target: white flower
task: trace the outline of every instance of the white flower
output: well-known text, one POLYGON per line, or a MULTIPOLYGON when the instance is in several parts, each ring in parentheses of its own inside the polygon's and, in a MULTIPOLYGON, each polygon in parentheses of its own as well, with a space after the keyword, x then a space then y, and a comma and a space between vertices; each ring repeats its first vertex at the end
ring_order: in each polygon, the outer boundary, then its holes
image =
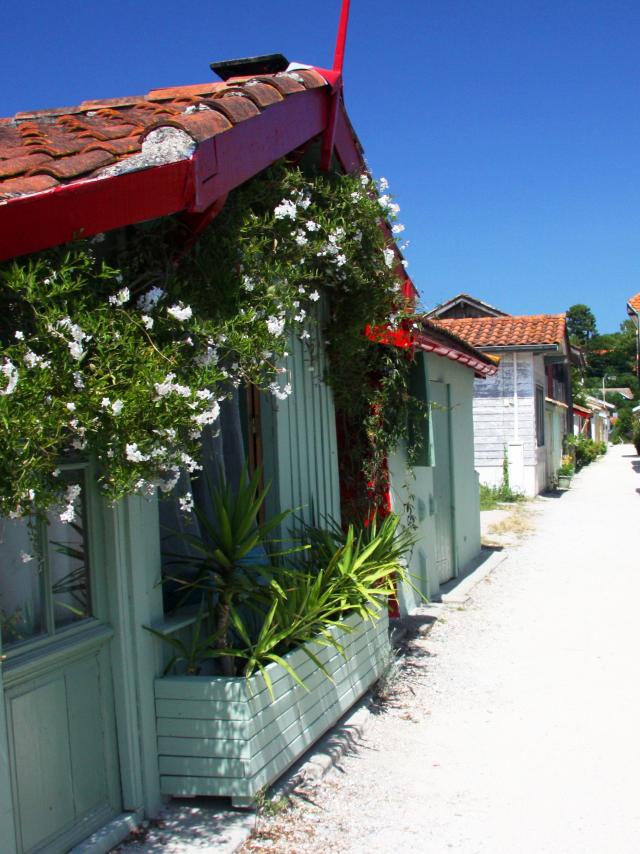
POLYGON ((57 468, 52 471, 52 476, 55 478, 59 477, 61 473, 61 469, 59 468, 57 468))
POLYGON ((73 376, 74 386, 79 389, 83 389, 85 387, 85 383, 81 372, 77 371, 73 372, 73 376))
POLYGON ((305 210, 310 206, 311 202, 311 198, 308 193, 304 192, 300 192, 297 198, 297 202, 302 209, 305 210))
POLYGON ((30 562, 34 559, 32 555, 27 553, 24 551, 20 551, 20 558, 22 562, 26 564, 30 562))
POLYGON ((154 321, 152 317, 146 314, 141 314, 141 320, 146 329, 150 329, 154 326, 154 321))
POLYGON ((309 294, 309 299, 315 302, 319 300, 320 296, 319 292, 316 289, 309 294))
POLYGON ((388 206, 388 210, 391 214, 391 215, 395 217, 400 212, 400 208, 399 204, 395 203, 389 203, 388 206))
POLYGON ((184 513, 192 513, 194 506, 194 500, 192 494, 189 492, 180 497, 179 500, 180 511, 184 513))
POLYGON ((303 322, 306 316, 306 311, 302 308, 296 316, 295 314, 294 320, 299 323, 303 322))
POLYGON ((63 512, 59 516, 60 521, 66 524, 73 522, 75 518, 75 509, 73 504, 69 504, 63 512))
POLYGON ((285 325, 285 319, 282 317, 269 316, 266 320, 268 332, 272 335, 279 336, 283 333, 285 325))
POLYGON ((84 355, 85 352, 80 343, 76 341, 68 342, 68 346, 70 354, 76 361, 80 361, 84 355))
POLYGON ((301 247, 306 245, 308 243, 308 239, 302 230, 298 230, 295 234, 295 241, 297 245, 301 247))
POLYGON ((51 362, 43 357, 42 357, 30 350, 28 350, 23 357, 23 361, 28 368, 32 368, 38 365, 42 370, 51 366, 51 362))
POLYGON ((312 220, 308 220, 305 224, 306 229, 310 232, 314 232, 319 230, 320 227, 318 223, 312 220))
POLYGON ((255 287, 255 283, 253 279, 249 276, 243 275, 242 280, 242 285, 244 289, 248 292, 252 292, 255 287))
POLYGON ((370 180, 368 175, 363 173, 360 177, 360 182, 362 187, 366 187, 368 185, 369 181, 370 180))
POLYGON ((191 396, 191 389, 187 386, 182 385, 174 382, 175 374, 170 373, 165 376, 165 380, 161 383, 154 384, 158 399, 166 396, 171 393, 175 393, 185 398, 191 396))
POLYGON ((306 340, 310 338, 310 335, 308 331, 306 330, 304 330, 300 335, 300 340, 306 340))
POLYGON ((114 415, 117 416, 121 413, 122 409, 123 409, 124 403, 121 399, 118 399, 112 403, 111 409, 114 415))
POLYGON ((168 307, 167 313, 179 321, 185 321, 191 318, 193 313, 190 306, 185 306, 181 303, 168 307))
POLYGON ((135 463, 148 461, 150 459, 149 455, 142 453, 138 448, 137 443, 128 443, 125 449, 125 453, 127 460, 135 463))
POLYGON ((17 330, 16 332, 15 330, 14 337, 18 340, 24 340, 24 333, 21 331, 17 330))
POLYGON ((345 255, 343 254, 338 254, 335 258, 335 262, 338 267, 345 265, 347 260, 345 255))
POLYGON ((109 303, 116 306, 121 306, 128 302, 130 298, 130 292, 128 287, 124 287, 118 291, 116 295, 109 296, 109 303))
POLYGON ((379 186, 382 191, 386 190, 389 188, 389 184, 386 178, 385 177, 381 177, 379 181, 379 186))
POLYGON ((71 484, 67 486, 64 500, 67 505, 65 509, 59 516, 60 520, 65 524, 73 522, 76 516, 75 507, 75 503, 80 495, 81 491, 81 486, 77 484, 71 484))
POLYGON ((274 382, 269 385, 269 389, 276 398, 280 400, 286 400, 292 393, 292 387, 290 383, 287 383, 282 390, 277 382, 274 382))
POLYGON ((297 210, 296 204, 290 200, 283 199, 280 204, 275 207, 274 212, 275 219, 289 218, 293 220, 296 218, 297 210))
POLYGON ((385 210, 387 210, 389 206, 390 202, 390 196, 387 194, 383 194, 378 198, 378 202, 381 207, 385 210))
POLYGON ((65 405, 68 410, 72 412, 76 410, 76 404, 73 402, 67 402, 65 405))
POLYGON ((161 287, 154 286, 137 300, 137 307, 144 313, 148 313, 165 297, 166 293, 161 287))
POLYGON ((104 410, 105 409, 109 408, 111 404, 110 398, 108 397, 103 397, 101 400, 101 406, 104 410))
POLYGON ((385 248, 383 252, 385 263, 388 268, 392 267, 394 262, 395 256, 393 249, 389 248, 385 248))
POLYGON ((0 368, 0 372, 6 379, 6 385, 4 389, 0 389, 0 395, 6 396, 13 393, 18 383, 18 372, 16 367, 9 358, 5 357, 4 362, 0 368))
POLYGON ((215 401, 210 408, 197 415, 193 416, 193 421, 201 427, 215 422, 219 416, 220 407, 217 401, 215 401))
POLYGON ((405 230, 405 226, 403 224, 397 223, 392 226, 392 234, 397 235, 401 233, 405 230))

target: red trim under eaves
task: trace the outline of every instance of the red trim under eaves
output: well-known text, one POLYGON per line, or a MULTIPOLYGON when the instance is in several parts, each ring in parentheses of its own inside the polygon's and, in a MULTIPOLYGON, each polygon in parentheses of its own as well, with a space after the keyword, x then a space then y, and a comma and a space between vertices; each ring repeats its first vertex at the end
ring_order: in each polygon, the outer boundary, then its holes
POLYGON ((407 350, 419 349, 425 352, 432 352, 438 356, 444 357, 463 365, 473 370, 476 376, 483 377, 494 375, 498 371, 498 366, 494 364, 488 364, 470 354, 458 349, 454 346, 446 345, 431 338, 423 333, 412 333, 403 329, 392 330, 387 327, 380 327, 374 328, 367 326, 366 335, 372 341, 407 350))
MULTIPOLYGON (((184 210, 195 213, 205 210, 216 200, 293 150, 317 136, 323 131, 327 119, 328 89, 320 88, 290 95, 261 114, 201 143, 190 159, 110 177, 80 180, 36 194, 14 198, 0 204, 0 260, 35 252, 83 237, 172 214, 184 210)), ((349 144, 345 134, 346 117, 340 116, 340 159, 352 165, 357 147, 353 138, 349 144)))

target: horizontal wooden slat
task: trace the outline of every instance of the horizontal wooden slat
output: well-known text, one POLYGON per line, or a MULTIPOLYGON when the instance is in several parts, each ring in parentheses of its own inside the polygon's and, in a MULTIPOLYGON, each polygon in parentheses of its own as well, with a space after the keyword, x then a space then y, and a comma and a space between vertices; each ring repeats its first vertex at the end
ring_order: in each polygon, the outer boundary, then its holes
POLYGON ((286 750, 281 751, 269 761, 251 778, 196 777, 187 775, 161 775, 161 792, 168 795, 254 797, 263 786, 273 782, 304 753, 307 748, 321 737, 356 701, 376 679, 379 674, 379 668, 374 666, 365 674, 338 699, 330 711, 322 714, 297 737, 293 740, 286 750))
MULTIPOLYGON (((307 668, 310 672, 304 674, 309 691, 304 690, 291 681, 288 691, 258 715, 239 722, 221 718, 209 720, 186 718, 158 718, 158 732, 160 736, 171 736, 177 739, 172 745, 173 750, 179 751, 179 740, 200 742, 204 737, 214 740, 238 740, 237 745, 229 745, 224 755, 238 757, 245 755, 245 746, 248 742, 252 753, 258 743, 264 743, 265 739, 259 737, 263 729, 272 727, 275 719, 280 727, 289 726, 289 716, 294 720, 298 718, 301 710, 306 709, 308 703, 315 703, 315 697, 335 688, 322 672, 307 658, 307 668)), ((360 669, 373 658, 372 648, 384 650, 387 646, 387 638, 376 635, 372 639, 362 638, 360 649, 346 661, 340 656, 336 659, 339 663, 332 672, 333 679, 340 684, 356 668, 360 669)), ((188 748, 185 744, 184 755, 212 755, 204 752, 204 747, 188 748)), ((210 748, 215 749, 213 742, 210 748)))

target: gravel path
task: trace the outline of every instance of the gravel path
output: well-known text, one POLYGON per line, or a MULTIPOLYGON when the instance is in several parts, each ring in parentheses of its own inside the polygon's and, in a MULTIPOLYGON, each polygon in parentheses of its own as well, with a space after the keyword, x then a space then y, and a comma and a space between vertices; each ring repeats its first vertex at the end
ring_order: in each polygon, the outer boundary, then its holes
POLYGON ((610 449, 606 457, 582 472, 563 497, 539 499, 531 505, 534 529, 480 586, 464 608, 449 606, 429 634, 419 635, 409 645, 406 667, 384 709, 372 719, 361 746, 303 800, 273 818, 261 818, 258 832, 240 851, 315 852, 461 852, 465 854, 602 854, 637 854, 640 850, 640 669, 637 658, 640 647, 640 538, 640 462, 629 445, 610 449))

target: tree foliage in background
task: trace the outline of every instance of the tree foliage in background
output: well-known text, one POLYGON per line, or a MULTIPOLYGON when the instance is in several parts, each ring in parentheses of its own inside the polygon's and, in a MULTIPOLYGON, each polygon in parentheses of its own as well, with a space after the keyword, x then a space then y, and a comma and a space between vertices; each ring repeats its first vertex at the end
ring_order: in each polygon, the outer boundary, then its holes
POLYGON ((597 334, 596 319, 590 308, 584 304, 575 304, 568 309, 566 318, 567 326, 570 338, 581 346, 585 346, 589 342, 591 338, 597 334))

